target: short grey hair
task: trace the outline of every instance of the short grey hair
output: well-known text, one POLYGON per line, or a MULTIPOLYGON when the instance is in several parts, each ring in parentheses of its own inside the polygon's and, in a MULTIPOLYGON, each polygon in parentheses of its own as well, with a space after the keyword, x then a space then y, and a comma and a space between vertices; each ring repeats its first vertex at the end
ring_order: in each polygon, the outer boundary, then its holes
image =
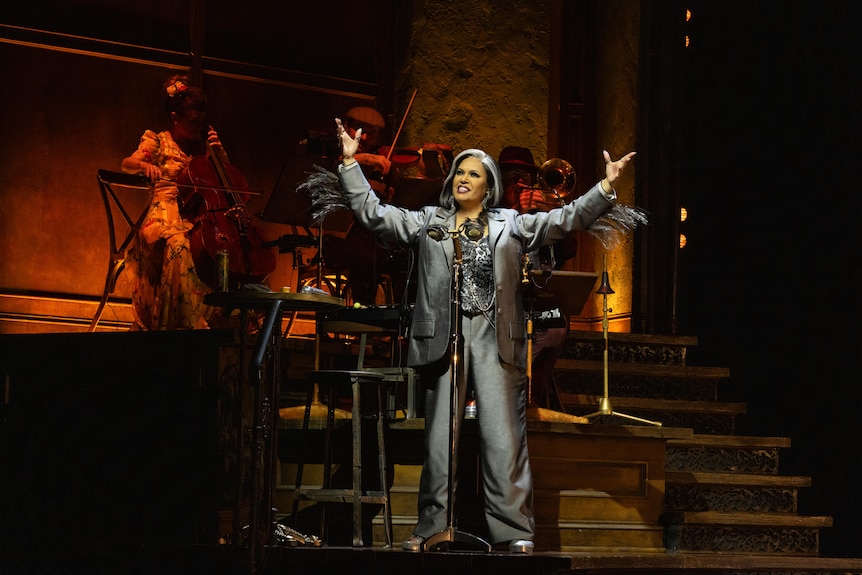
POLYGON ((496 206, 503 195, 503 185, 501 172, 495 159, 480 149, 466 149, 457 155, 453 161, 449 173, 444 182, 439 199, 439 203, 443 208, 454 209, 455 203, 452 191, 452 186, 456 171, 464 159, 468 157, 474 157, 480 160, 486 171, 486 176, 488 184, 488 191, 482 203, 483 209, 496 206))

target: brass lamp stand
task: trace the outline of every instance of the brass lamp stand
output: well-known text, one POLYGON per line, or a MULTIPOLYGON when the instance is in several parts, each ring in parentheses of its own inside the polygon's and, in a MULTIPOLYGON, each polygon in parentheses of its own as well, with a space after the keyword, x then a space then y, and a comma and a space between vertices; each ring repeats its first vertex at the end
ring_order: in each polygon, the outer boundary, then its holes
POLYGON ((608 315, 611 310, 608 307, 607 295, 615 293, 609 283, 609 279, 607 269, 607 255, 603 255, 603 271, 601 284, 596 293, 603 295, 603 318, 602 322, 603 334, 603 396, 599 403, 599 410, 584 417, 589 420, 601 416, 616 416, 643 423, 660 427, 661 422, 646 419, 631 415, 618 412, 613 409, 609 396, 609 343, 608 336, 609 326, 608 315))

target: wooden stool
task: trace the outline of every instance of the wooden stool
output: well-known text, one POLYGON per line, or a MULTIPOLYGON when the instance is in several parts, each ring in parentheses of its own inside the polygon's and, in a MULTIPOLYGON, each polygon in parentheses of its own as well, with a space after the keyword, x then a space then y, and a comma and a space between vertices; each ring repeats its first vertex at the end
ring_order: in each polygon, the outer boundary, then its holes
POLYGON ((326 544, 326 508, 328 503, 353 503, 353 547, 364 547, 362 532, 362 504, 382 504, 384 508, 384 524, 387 547, 392 546, 391 523, 391 512, 388 489, 384 435, 385 401, 384 374, 375 372, 355 370, 320 370, 306 373, 308 392, 302 429, 304 445, 308 430, 315 383, 319 385, 320 391, 328 394, 328 403, 324 437, 323 480, 322 489, 302 489, 302 479, 305 456, 298 461, 293 506, 293 516, 297 518, 298 504, 301 499, 322 502, 320 539, 326 544), (352 392, 351 426, 352 430, 352 489, 332 489, 332 470, 336 401, 340 393, 345 392, 348 385, 352 392), (382 488, 378 491, 362 491, 362 425, 363 413, 360 401, 362 386, 373 386, 377 400, 376 408, 365 412, 376 418, 379 481, 382 488))

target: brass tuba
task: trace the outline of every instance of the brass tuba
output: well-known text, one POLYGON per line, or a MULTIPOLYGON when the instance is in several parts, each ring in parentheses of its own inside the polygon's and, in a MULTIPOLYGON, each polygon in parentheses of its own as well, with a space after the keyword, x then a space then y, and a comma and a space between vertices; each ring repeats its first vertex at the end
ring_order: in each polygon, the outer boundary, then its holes
POLYGON ((559 158, 553 158, 542 164, 538 170, 536 186, 543 194, 544 202, 554 207, 560 207, 566 204, 565 199, 574 189, 577 179, 575 171, 569 162, 559 158))

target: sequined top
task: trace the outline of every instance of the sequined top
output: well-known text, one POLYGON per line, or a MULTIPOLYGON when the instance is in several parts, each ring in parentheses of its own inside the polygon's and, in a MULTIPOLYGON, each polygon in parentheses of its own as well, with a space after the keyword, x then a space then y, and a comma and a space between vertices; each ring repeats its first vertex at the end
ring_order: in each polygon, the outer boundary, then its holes
POLYGON ((462 270, 461 299, 461 308, 465 313, 472 314, 484 313, 493 308, 495 297, 493 264, 488 237, 484 236, 479 241, 472 241, 463 235, 459 235, 463 262, 462 270))

